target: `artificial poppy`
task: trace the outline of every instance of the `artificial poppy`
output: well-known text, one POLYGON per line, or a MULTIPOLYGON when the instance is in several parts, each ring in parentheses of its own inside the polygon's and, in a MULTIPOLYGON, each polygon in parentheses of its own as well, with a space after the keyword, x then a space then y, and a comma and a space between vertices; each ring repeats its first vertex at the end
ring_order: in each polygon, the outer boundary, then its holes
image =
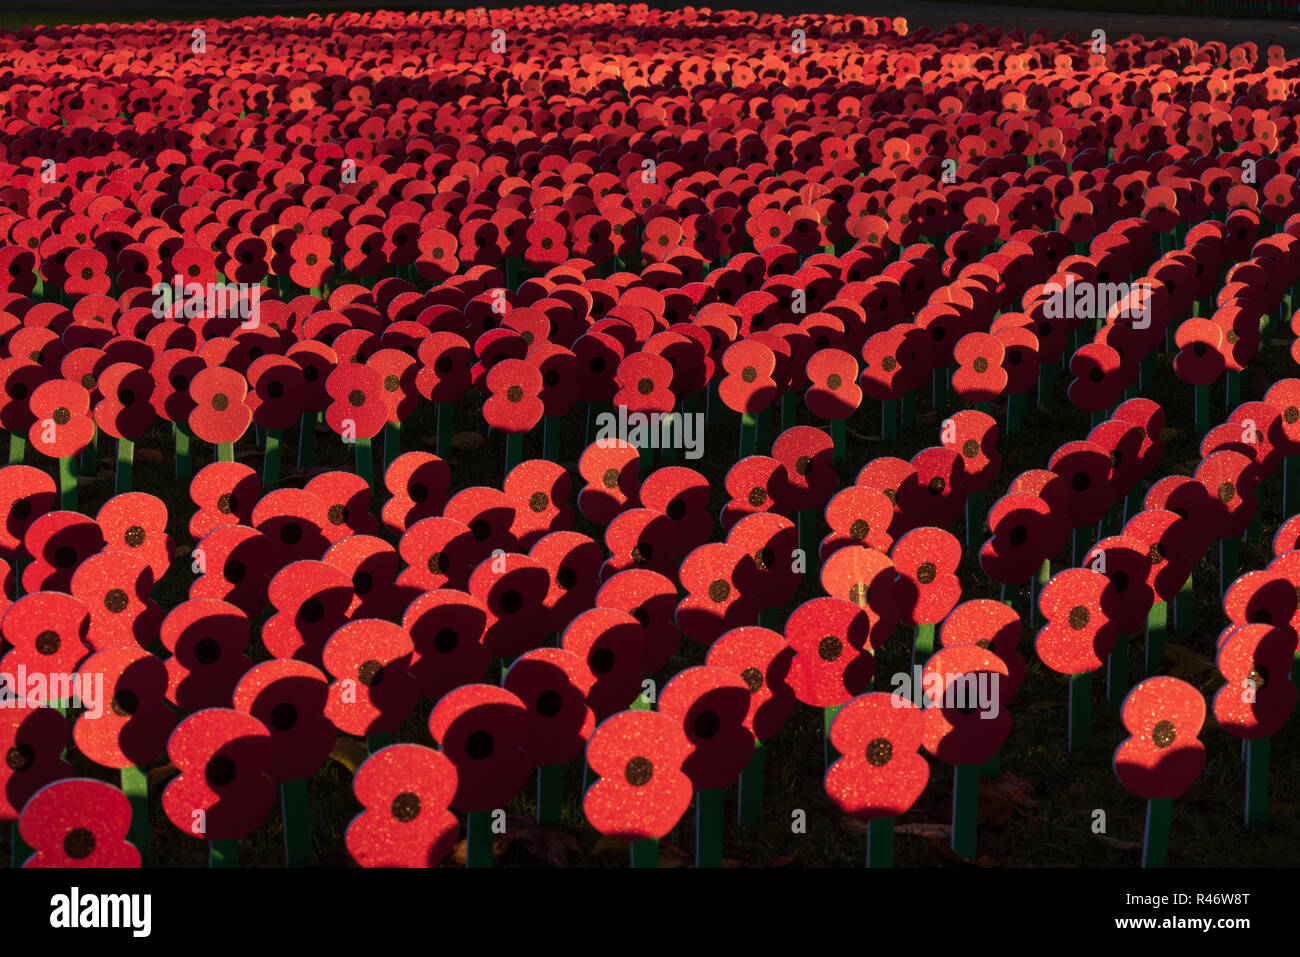
POLYGON ((150 568, 155 582, 161 579, 168 570, 174 546, 173 541, 166 532, 167 508, 162 500, 148 493, 128 492, 114 496, 104 504, 96 515, 96 521, 103 533, 106 547, 114 551, 127 551, 143 559, 150 568))
POLYGON ((74 573, 70 583, 70 592, 85 604, 90 618, 86 638, 89 645, 96 650, 135 643, 142 647, 151 645, 162 618, 162 608, 149 597, 154 584, 153 572, 142 556, 123 551, 102 551, 82 561, 74 573))
POLYGON ((893 817, 906 813, 920 796, 929 781, 929 764, 920 752, 924 730, 923 712, 907 698, 881 693, 871 693, 856 697, 839 709, 830 728, 830 743, 841 756, 827 769, 824 786, 833 803, 843 812, 859 818, 893 817))
POLYGON ((810 509, 821 509, 840 486, 840 480, 832 466, 833 442, 830 436, 821 430, 810 426, 796 426, 783 432, 773 443, 772 455, 785 469, 785 477, 776 491, 777 503, 787 514, 810 509))
POLYGON ((923 746, 934 756, 951 765, 981 764, 991 759, 1004 744, 1011 728, 1011 714, 1007 707, 1009 674, 1006 664, 994 652, 972 645, 954 645, 941 648, 926 662, 921 678, 928 704, 923 713, 923 746))
POLYGON ((450 806, 467 811, 485 811, 508 805, 533 769, 524 747, 528 731, 528 714, 526 706, 515 694, 503 688, 484 684, 471 684, 455 689, 441 698, 429 716, 428 726, 431 735, 456 767, 458 774, 457 787, 450 806))
POLYGON ((459 820, 447 810, 459 786, 456 766, 444 753, 416 744, 398 744, 384 748, 369 756, 358 768, 352 782, 353 793, 365 810, 350 821, 344 839, 349 853, 362 867, 434 867, 452 851, 459 833, 459 820))
POLYGON ((861 403, 863 393, 857 382, 858 378, 857 364, 852 355, 838 349, 823 349, 810 356, 805 369, 810 385, 805 395, 805 404, 812 413, 822 419, 833 420, 849 418, 861 403))
POLYGON ((604 551, 596 541, 577 532, 561 531, 546 535, 537 541, 527 554, 545 567, 550 578, 550 587, 545 600, 545 606, 553 622, 560 623, 572 620, 575 615, 594 606, 596 593, 599 586, 599 570, 604 558, 604 551))
POLYGON ((414 651, 411 637, 402 626, 377 619, 362 619, 345 623, 330 637, 322 653, 322 665, 334 679, 330 686, 324 713, 340 731, 358 736, 397 730, 409 716, 418 698, 419 686, 409 671, 414 651))
MULTIPOLYGON (((30 675, 74 674, 91 650, 86 640, 89 629, 89 612, 78 598, 61 592, 51 591, 25 595, 9 606, 0 622, 0 633, 11 648, 0 662, 0 667, 13 682, 21 667, 30 675)), ((16 687, 9 690, 34 704, 43 702, 48 698, 49 688, 37 688, 29 698, 28 688, 16 687)))
POLYGON ((678 600, 677 588, 673 581, 665 576, 649 569, 633 568, 618 573, 608 578, 596 594, 595 607, 619 609, 628 612, 641 625, 643 634, 641 668, 642 674, 655 674, 665 667, 678 649, 681 636, 674 619, 678 600))
POLYGON ((141 863, 140 851, 126 840, 132 821, 132 807, 125 793, 104 782, 87 778, 67 778, 46 785, 31 796, 24 806, 19 822, 19 835, 35 853, 23 863, 22 867, 87 868, 138 868, 141 863))
POLYGON ((1116 535, 1100 539, 1086 554, 1082 564, 1106 576, 1110 581, 1110 587, 1103 595, 1103 612, 1122 632, 1141 633, 1145 627, 1148 615, 1154 600, 1154 593, 1148 582, 1151 558, 1149 550, 1138 540, 1116 535))
POLYGON ((193 554, 192 568, 200 572, 188 591, 190 599, 205 598, 227 601, 250 615, 258 615, 266 604, 268 580, 274 571, 270 566, 271 549, 265 535, 255 529, 240 525, 224 525, 216 528, 199 541, 193 554))
POLYGON ((550 587, 550 579, 546 569, 541 563, 523 554, 500 552, 482 561, 469 576, 468 591, 488 608, 489 616, 482 640, 484 645, 493 656, 510 659, 542 645, 553 627, 544 603, 550 587))
POLYGON ((777 362, 772 350, 760 341, 746 338, 733 343, 723 352, 722 363, 726 375, 718 382, 718 396, 733 412, 755 414, 770 406, 779 391, 773 375, 777 362))
POLYGON ((1001 659, 1008 671, 1006 690, 1008 698, 1013 697, 1022 683, 1026 673, 1026 663, 1017 651, 1022 629, 1020 617, 1014 609, 1005 603, 991 599, 973 599, 958 604, 944 620, 939 632, 940 645, 944 647, 974 645, 991 651, 1001 659))
POLYGON ((749 687, 743 679, 723 669, 705 666, 684 669, 674 676, 662 690, 659 697, 659 712, 679 721, 693 749, 682 766, 697 791, 723 787, 735 780, 748 762, 754 751, 754 734, 746 724, 750 703, 749 687))
POLYGON ((862 608, 842 598, 824 597, 806 601, 791 613, 784 630, 786 641, 796 654, 791 664, 788 681, 798 700, 816 707, 829 707, 842 704, 866 689, 874 673, 875 666, 871 640, 871 621, 862 608))
POLYGON ((386 470, 384 480, 389 496, 382 509, 381 517, 384 525, 393 532, 400 533, 423 518, 439 515, 446 501, 451 471, 449 465, 439 457, 426 452, 408 452, 396 457, 386 470))
POLYGON ((42 515, 30 524, 25 535, 24 547, 32 559, 22 573, 23 591, 28 594, 43 591, 70 591, 73 576, 83 563, 103 550, 105 544, 102 530, 93 520, 77 512, 53 511, 42 515))
POLYGON ((1113 756, 1113 768, 1121 783, 1131 792, 1149 800, 1178 797, 1188 788, 1199 774, 1205 763, 1205 747, 1197 737, 1204 723, 1206 708, 1204 699, 1196 688, 1177 677, 1159 676, 1145 680, 1132 689, 1126 697, 1121 708, 1121 719, 1130 736, 1119 745, 1113 756))
POLYGON ((698 644, 709 645, 721 634, 732 628, 755 622, 759 605, 757 594, 757 569, 750 555, 738 546, 724 543, 709 543, 696 548, 682 561, 678 576, 686 594, 678 604, 675 619, 683 634, 698 644))
POLYGON ((1113 591, 1110 579, 1089 567, 1065 569, 1053 576, 1039 594, 1038 607, 1046 622, 1035 638, 1035 650, 1042 663, 1058 673, 1070 675, 1099 670, 1113 649, 1120 633, 1119 627, 1106 616, 1103 605, 1110 602, 1109 594, 1113 591))
POLYGON ((207 368, 197 373, 189 383, 189 395, 195 404, 187 422, 193 434, 204 441, 219 445, 237 442, 252 422, 252 413, 246 402, 248 384, 244 376, 236 370, 220 366, 207 368))
POLYGON ((422 695, 436 700, 458 687, 482 681, 491 662, 491 655, 481 642, 490 612, 481 601, 468 593, 447 587, 424 592, 409 604, 402 617, 402 626, 410 635, 414 650, 414 655, 408 670, 418 683, 422 695))
POLYGON ((522 462, 515 466, 506 477, 502 488, 505 499, 513 506, 515 519, 509 531, 521 548, 528 548, 549 532, 565 530, 572 526, 573 512, 568 503, 571 481, 567 470, 556 463, 541 459, 522 462))
POLYGON ((166 817, 183 833, 211 841, 238 839, 250 833, 273 807, 277 788, 267 772, 271 756, 271 734, 260 720, 230 708, 209 708, 193 714, 180 723, 167 742, 168 757, 181 773, 167 785, 161 797, 166 817))
POLYGON ((191 599, 176 606, 164 619, 158 633, 162 644, 173 655, 165 662, 168 675, 167 699, 189 711, 212 707, 229 707, 236 683, 253 665, 246 653, 250 637, 250 626, 247 614, 232 604, 212 599, 191 599))
POLYGON ((1008 385, 1008 376, 1003 367, 1006 350, 1001 340, 996 335, 980 332, 971 332, 963 335, 954 348, 954 357, 958 365, 952 376, 952 388, 963 400, 973 402, 990 402, 1002 396, 1008 385))
POLYGON ((568 762, 580 752, 594 730, 596 721, 587 700, 593 677, 586 663, 576 653, 560 648, 541 648, 525 653, 510 666, 503 683, 505 689, 516 695, 528 707, 528 729, 524 747, 533 765, 540 767, 568 762))
POLYGON ((243 463, 217 461, 205 466, 191 481, 189 490, 190 498, 198 508, 190 520, 189 531, 192 538, 197 542, 215 528, 224 525, 251 525, 253 512, 261 493, 261 481, 256 471, 243 463))
POLYGON ((664 837, 677 823, 690 804, 694 790, 691 779, 681 769, 693 750, 680 722, 669 716, 655 711, 627 711, 612 716, 597 727, 587 744, 586 761, 599 778, 587 791, 582 806, 589 824, 606 836, 629 840, 664 837))
POLYGON ((564 629, 560 647, 578 657, 590 673, 586 702, 598 721, 630 706, 641 690, 644 631, 639 621, 626 611, 612 608, 592 608, 578 615, 564 629))
POLYGON ((619 439, 604 442, 598 441, 589 444, 579 460, 579 471, 587 484, 578 494, 578 509, 591 521, 607 527, 623 509, 639 505, 638 495, 640 486, 639 470, 640 458, 636 448, 619 439))
POLYGON ((338 365, 329 375, 325 386, 332 402, 325 411, 325 420, 332 430, 348 442, 361 438, 372 438, 380 432, 388 419, 388 410, 383 398, 385 376, 376 368, 356 362, 349 362, 338 365))
MULTIPOLYGON (((324 529, 331 525, 325 501, 304 489, 282 488, 265 493, 253 509, 252 524, 265 538, 270 550, 267 560, 270 569, 277 570, 294 561, 319 559, 330 544, 324 529)), ((346 511, 346 506, 339 504, 338 518, 346 511)))
POLYGON ((95 425, 89 414, 90 395, 81 385, 60 379, 52 379, 42 383, 33 390, 29 399, 31 413, 34 419, 28 431, 28 438, 33 448, 52 458, 68 458, 79 454, 94 439, 95 425))
POLYGON ((168 678, 164 661, 139 647, 118 646, 94 653, 82 665, 83 681, 90 675, 103 675, 103 693, 98 715, 91 711, 83 712, 74 724, 72 734, 78 750, 100 766, 117 769, 133 766, 147 767, 160 756, 177 721, 166 700, 168 678))
POLYGON ((319 669, 303 661, 273 660, 260 663, 245 673, 235 688, 232 697, 234 709, 258 718, 271 734, 271 753, 267 771, 274 781, 285 781, 312 777, 325 762, 336 741, 336 731, 324 713, 328 690, 328 679, 319 669))
POLYGON ((5 518, 0 526, 0 556, 11 562, 25 554, 24 540, 31 524, 55 507, 56 489, 53 478, 45 471, 24 465, 8 465, 0 469, 0 512, 5 518))

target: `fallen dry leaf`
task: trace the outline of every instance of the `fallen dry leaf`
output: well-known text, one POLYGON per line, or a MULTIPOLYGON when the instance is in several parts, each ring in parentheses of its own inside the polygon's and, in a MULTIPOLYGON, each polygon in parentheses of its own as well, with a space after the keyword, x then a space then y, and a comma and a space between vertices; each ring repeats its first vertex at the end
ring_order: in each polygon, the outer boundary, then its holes
POLYGON ((180 771, 174 764, 169 762, 151 769, 147 772, 148 783, 151 789, 180 771))
POLYGON ((483 446, 486 440, 484 436, 478 433, 466 431, 455 433, 452 438, 452 448, 459 451, 473 451, 483 446))
POLYGON ((1103 842, 1118 849, 1125 850, 1139 849, 1142 846, 1140 842, 1123 841, 1103 835, 1096 835, 1103 842))
POLYGON ((995 778, 981 778, 979 785, 979 823, 998 827, 1003 826, 1018 812, 1028 812, 1037 808, 1038 802, 1032 786, 1028 780, 1004 771, 995 778))
POLYGON ((329 756, 345 766, 351 773, 355 774, 358 767, 367 757, 368 751, 364 742, 357 739, 340 736, 329 756))
POLYGON ((911 823, 895 826, 895 835, 915 836, 936 840, 950 841, 952 828, 950 824, 932 823, 911 823))
POLYGON ((1173 666, 1170 674, 1175 677, 1187 679, 1215 670, 1215 663, 1208 658, 1182 645, 1174 643, 1167 643, 1165 647, 1165 655, 1168 662, 1173 666))

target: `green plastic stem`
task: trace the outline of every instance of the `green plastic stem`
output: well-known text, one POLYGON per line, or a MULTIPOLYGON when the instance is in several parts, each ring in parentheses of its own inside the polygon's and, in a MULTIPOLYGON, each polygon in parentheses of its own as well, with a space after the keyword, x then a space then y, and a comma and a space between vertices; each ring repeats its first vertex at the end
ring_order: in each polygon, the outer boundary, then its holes
POLYGON ((559 823, 561 819, 563 792, 563 781, 565 765, 561 763, 539 766, 537 774, 537 819, 539 824, 559 823))
POLYGON ((98 445, 99 429, 95 426, 91 440, 82 451, 79 457, 79 470, 82 475, 89 478, 94 478, 97 473, 98 445))
POLYGON ((374 488, 375 476, 371 437, 365 437, 357 436, 354 443, 354 452, 355 466, 358 476, 364 479, 370 487, 374 488))
POLYGON ((25 461, 27 444, 26 437, 14 431, 10 436, 8 464, 21 464, 25 461))
POLYGON ((891 816, 871 818, 868 823, 867 856, 867 868, 893 868, 894 858, 894 835, 895 819, 891 816))
POLYGON ((738 459, 746 458, 755 454, 757 433, 757 420, 751 413, 745 412, 741 414, 741 420, 738 451, 738 459))
POLYGON ((976 851, 976 836, 978 805, 979 765, 970 764, 954 765, 952 825, 951 847, 956 854, 969 859, 974 858, 976 851))
POLYGON ((307 468, 313 463, 316 425, 319 413, 315 411, 308 411, 303 413, 300 426, 298 461, 298 468, 307 468))
POLYGON ((1165 601, 1157 601, 1152 606, 1147 618, 1145 652, 1145 670, 1148 675, 1153 675, 1164 665, 1164 651, 1166 638, 1168 606, 1165 601))
POLYGON ((841 466, 847 464, 847 456, 846 423, 844 419, 833 419, 830 423, 830 430, 833 442, 832 465, 841 466))
POLYGON ((753 755, 740 774, 738 792, 738 820, 741 825, 754 825, 761 822, 762 816, 765 769, 765 747, 763 741, 756 739, 753 755))
MULTIPOLYGON (((914 675, 918 667, 923 668, 934 652, 935 634, 935 625, 930 623, 916 625, 914 638, 912 660, 912 670, 914 675)), ((923 686, 919 683, 913 689, 913 699, 919 708, 925 706, 923 686)))
POLYGON ((1203 434, 1209 430, 1209 385, 1195 385, 1194 390, 1195 416, 1195 427, 1197 434, 1203 434))
POLYGON ((467 853, 466 860, 468 868, 491 868, 493 863, 492 811, 470 811, 467 816, 467 853))
POLYGON ((436 450, 439 457, 446 459, 452 453, 452 445, 455 405, 451 402, 438 402, 437 407, 437 429, 436 450))
POLYGON ((173 433, 176 462, 176 480, 183 485, 188 485, 193 473, 190 446, 191 437, 187 426, 180 423, 173 423, 173 433))
POLYGON ((1245 741, 1247 770, 1245 822, 1248 827, 1263 823, 1267 815, 1269 800, 1269 774, 1270 738, 1264 737, 1245 741))
POLYGON ((209 868, 237 868, 239 864, 239 845, 237 839, 227 839, 209 841, 209 868))
POLYGON ((234 443, 219 443, 216 450, 218 461, 231 462, 235 461, 234 450, 234 443))
POLYGON ((563 420, 558 416, 545 416, 543 427, 543 458, 552 462, 559 462, 560 434, 563 420))
POLYGON ((1083 672, 1069 675, 1069 709, 1068 732, 1068 751, 1075 752, 1086 750, 1090 744, 1091 724, 1091 673, 1083 672))
POLYGON ((1170 798, 1148 800, 1143 846, 1142 867, 1151 868, 1166 866, 1167 858, 1172 802, 1170 798))
POLYGON ((1224 595, 1237 575, 1239 567, 1241 539, 1233 536, 1220 540, 1220 583, 1221 595, 1224 595))
POLYGON ((283 432, 279 429, 268 429, 266 436, 262 480, 264 488, 269 488, 279 481, 282 455, 281 451, 283 432))
POLYGON ((311 827, 308 800, 308 782, 306 778, 298 778, 280 783, 281 806, 283 818, 286 865, 291 868, 303 868, 312 866, 312 854, 311 827))
POLYGON ((630 849, 630 864, 632 868, 659 868, 659 840, 655 838, 647 838, 631 842, 630 849))
POLYGON ((721 788, 711 788, 696 793, 696 867, 701 868, 720 868, 722 860, 723 816, 723 792, 721 788))
POLYGON ((825 762, 827 769, 839 756, 839 752, 831 745, 831 726, 842 705, 827 706, 823 709, 824 721, 824 742, 825 762))
POLYGON ((138 766, 128 766, 120 770, 120 782, 122 791, 128 799, 131 807, 132 816, 128 834, 128 841, 137 848, 143 860, 147 860, 149 856, 150 829, 147 774, 144 769, 138 766))
POLYGON ((788 391, 782 394, 781 405, 781 428, 783 432, 797 425, 797 393, 788 391))
POLYGON ((1111 708, 1118 709, 1122 703, 1128 689, 1130 645, 1130 635, 1121 632, 1107 660, 1107 699, 1111 708))
POLYGON ((60 508, 69 511, 78 511, 76 456, 59 457, 58 473, 59 479, 60 508))
POLYGON ((899 425, 899 401, 888 399, 882 401, 882 439, 885 444, 892 445, 897 442, 899 425))
POLYGON ((387 422, 384 428, 384 468, 385 474, 391 464, 401 453, 402 423, 387 422))

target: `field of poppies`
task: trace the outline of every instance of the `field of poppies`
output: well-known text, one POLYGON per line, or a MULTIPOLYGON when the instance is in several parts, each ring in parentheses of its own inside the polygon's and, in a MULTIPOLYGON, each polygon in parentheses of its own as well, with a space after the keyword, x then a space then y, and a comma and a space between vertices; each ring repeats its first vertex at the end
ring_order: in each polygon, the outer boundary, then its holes
POLYGON ((0 850, 15 867, 404 866, 1228 865, 1300 863, 1300 735, 1292 718, 1300 675, 1300 359, 1291 306, 1300 271, 1300 64, 1277 47, 950 28, 938 34, 884 18, 589 5, 27 28, 0 34, 0 419, 10 452, 0 475, 0 804, 0 850))

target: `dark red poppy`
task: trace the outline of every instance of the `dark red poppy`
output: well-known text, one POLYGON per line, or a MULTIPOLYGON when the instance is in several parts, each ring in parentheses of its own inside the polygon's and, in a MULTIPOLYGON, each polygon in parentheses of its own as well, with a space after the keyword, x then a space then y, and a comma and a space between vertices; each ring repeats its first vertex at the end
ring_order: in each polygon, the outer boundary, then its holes
POLYGON ((209 707, 226 707, 230 705, 235 686, 252 665, 246 653, 250 636, 249 617, 239 608, 229 603, 211 599, 191 599, 180 604, 165 617, 158 633, 163 645, 173 656, 166 661, 168 677, 167 699, 185 709, 193 711, 209 707))
POLYGON ((19 833, 35 853, 22 866, 26 867, 81 868, 139 868, 142 856, 137 848, 126 840, 132 821, 131 803, 122 792, 105 782, 87 778, 67 778, 44 786, 27 800, 19 820, 19 833))
POLYGON ((861 404, 863 393, 858 384, 858 368, 853 356, 841 350, 832 348, 818 351, 808 359, 805 372, 811 383, 805 395, 805 404, 812 413, 822 419, 831 420, 848 418, 861 404))
POLYGON ((390 496, 384 505, 381 514, 383 524, 392 531, 399 534, 421 519, 439 515, 445 503, 450 482, 450 466, 438 457, 426 452, 409 452, 396 457, 385 473, 385 486, 390 496))
POLYGON ((1026 673, 1026 660, 1016 651, 1022 632, 1021 619, 1015 610, 1005 603, 991 599, 974 599, 959 603, 945 619, 939 632, 940 644, 945 647, 973 645, 992 651, 1007 666, 1008 676, 1005 690, 1008 698, 1013 697, 1023 681, 1026 673))
POLYGON ((275 805, 276 788, 268 772, 272 750, 270 733, 260 720, 232 709, 210 708, 189 716, 176 729, 168 740, 168 756, 181 773, 169 783, 162 795, 163 812, 181 832, 210 841, 237 839, 248 835, 275 805))
POLYGON ((525 652, 541 646, 554 625, 546 611, 545 601, 550 585, 550 575, 541 563, 523 554, 497 552, 479 564, 469 576, 468 591, 488 608, 489 616, 483 637, 483 644, 494 657, 511 659, 525 652))
POLYGON ((258 615, 266 604, 268 580, 275 570, 271 567, 272 550, 265 535, 255 529, 240 525, 227 525, 216 528, 200 540, 194 551, 192 565, 199 573, 189 590, 189 597, 228 601, 250 615, 258 615))
POLYGON ((994 483, 1001 469, 1002 459, 997 447, 999 432, 996 420, 989 414, 976 410, 960 410, 943 423, 944 431, 941 438, 945 446, 959 453, 963 470, 961 488, 965 491, 984 491, 994 483), (950 431, 947 423, 953 424, 950 431))
POLYGON ((468 391, 470 384, 470 370, 472 355, 469 344, 461 335, 450 331, 433 331, 421 342, 417 353, 421 366, 416 375, 415 385, 420 394, 431 402, 456 402, 468 391))
POLYGON ((1049 463, 1049 469, 1065 480, 1068 495, 1066 509, 1072 527, 1096 525, 1114 502, 1115 493, 1110 484, 1112 468, 1110 456, 1104 448, 1090 441, 1075 441, 1064 444, 1054 452, 1049 463))
POLYGON ((1151 559, 1149 549, 1139 540, 1117 535, 1101 539, 1088 551, 1082 564, 1102 574, 1110 580, 1110 587, 1102 599, 1104 613, 1122 632, 1142 633, 1154 599, 1154 593, 1148 582, 1151 559))
POLYGON ((658 711, 679 722, 694 748, 682 766, 697 791, 723 787, 735 780, 748 762, 754 750, 754 734, 746 724, 750 703, 750 689, 742 678, 724 669, 706 666, 688 668, 678 673, 661 691, 658 711))
POLYGON ((596 607, 618 609, 628 612, 641 624, 643 635, 641 668, 642 674, 655 674, 661 670, 678 650, 681 635, 674 620, 678 598, 677 588, 673 582, 663 575, 648 569, 630 569, 611 576, 601 587, 595 598, 596 607))
POLYGON ((646 508, 634 508, 619 513, 607 526, 604 542, 609 557, 602 570, 602 578, 630 568, 645 568, 667 575, 675 574, 676 565, 670 553, 672 549, 672 537, 671 520, 661 512, 646 508))
POLYGON ((593 608, 578 615, 565 628, 561 644, 563 648, 578 657, 590 673, 590 681, 587 691, 587 703, 598 721, 630 706, 642 689, 642 663, 645 632, 639 621, 626 611, 612 608, 593 608))
POLYGON ((974 402, 989 402, 1001 396, 1007 388, 1008 377, 1003 365, 1006 352, 1002 341, 994 335, 981 332, 971 332, 963 336, 954 347, 954 357, 958 365, 952 376, 952 387, 963 400, 974 402))
POLYGON ((748 456, 733 463, 723 484, 732 499, 723 506, 720 518, 724 530, 730 529, 735 523, 746 516, 768 512, 775 508, 777 491, 787 479, 777 474, 785 469, 777 460, 769 456, 748 456))
POLYGON ((1216 719, 1226 731, 1244 739, 1270 737, 1280 730, 1293 711, 1297 700, 1297 689, 1289 677, 1296 647, 1295 635, 1287 620, 1285 624, 1245 624, 1230 629, 1219 639, 1217 667, 1227 683, 1214 697, 1213 708, 1216 719))
POLYGON ((1256 493, 1260 480, 1259 470, 1252 458, 1236 451, 1222 450, 1213 453, 1200 461, 1193 477, 1208 493, 1211 506, 1209 530, 1214 537, 1221 538, 1243 534, 1260 507, 1256 493))
POLYGON ((1191 317, 1182 322, 1177 329, 1175 341, 1180 351, 1174 358, 1173 368, 1180 380, 1192 385, 1207 385, 1217 379, 1224 370, 1227 345, 1223 331, 1218 325, 1206 319, 1191 317))
POLYGON ((28 594, 42 591, 70 591, 72 577, 81 564, 102 550, 105 544, 102 531, 94 521, 80 513, 65 511, 52 511, 41 515, 28 526, 24 541, 25 550, 33 558, 22 573, 23 591, 28 594))
POLYGON ((926 692, 927 706, 923 713, 923 744, 926 750, 944 762, 955 765, 984 763, 993 757, 1005 742, 1011 728, 1011 714, 1005 703, 1009 700, 1009 672, 1006 664, 993 652, 974 645, 955 645, 942 648, 929 658, 923 670, 921 679, 926 692))
POLYGON ((298 421, 304 409, 302 401, 305 381, 302 367, 289 357, 275 355, 262 355, 248 366, 247 378, 251 388, 245 400, 252 411, 253 421, 264 429, 288 429, 298 421))
POLYGON ((6 760, 0 764, 0 819, 15 821, 32 795, 51 782, 72 776, 73 769, 62 757, 68 738, 67 719, 53 708, 0 708, 0 748, 6 755, 6 760))
POLYGON ((24 540, 32 523, 55 507, 56 490, 53 478, 45 471, 24 465, 0 466, 0 513, 5 516, 0 528, 0 556, 11 562, 26 554, 24 540))
POLYGON ((899 532, 922 525, 949 526, 956 524, 965 506, 965 467, 962 455, 947 446, 936 446, 920 450, 914 455, 910 463, 916 478, 915 482, 907 481, 897 489, 896 501, 902 513, 899 532))
POLYGON ((460 831, 458 819, 448 809, 458 789, 457 767, 445 754, 417 744, 398 744, 383 748, 366 759, 358 768, 352 783, 353 793, 365 810, 349 823, 344 839, 350 855, 363 867, 435 867, 452 851, 460 831))
POLYGON ((786 475, 775 495, 782 510, 791 513, 811 509, 822 509, 842 483, 831 465, 833 441, 827 433, 811 426, 796 426, 782 433, 773 444, 772 455, 785 469, 786 475))
POLYGON ((1160 676, 1147 679, 1132 689, 1126 697, 1121 709, 1121 719, 1130 736, 1119 745, 1113 756, 1113 768, 1121 783, 1131 792, 1149 800, 1178 797, 1188 788, 1199 774, 1205 763, 1205 747, 1197 737, 1204 723, 1206 708, 1204 698, 1192 685, 1175 677, 1160 676))
POLYGON ((261 721, 271 734, 271 756, 267 771, 274 781, 284 781, 312 777, 325 762, 336 741, 336 730, 323 714, 328 691, 328 679, 318 668, 302 661, 274 660, 256 665, 242 677, 232 694, 235 709, 251 715, 261 721))
POLYGON ((757 593, 758 571, 751 556, 739 546, 722 543, 709 543, 695 549, 680 563, 679 580, 686 593, 678 605, 674 618, 683 634, 698 644, 709 645, 724 632, 755 621, 759 605, 757 593))
POLYGON ((458 770, 457 790, 450 806, 467 811, 484 811, 507 805, 528 777, 532 767, 524 747, 528 731, 528 711, 523 702, 509 690, 491 685, 475 684, 461 687, 445 695, 429 715, 429 732, 458 770))
POLYGON ((503 486, 503 494, 514 510, 514 521, 510 530, 520 548, 528 548, 549 532, 571 529, 574 511, 568 505, 571 481, 568 472, 559 464, 541 459, 520 462, 506 477, 503 486))
POLYGON ((488 670, 491 656, 481 642, 490 611, 478 599, 462 591, 444 587, 424 593, 411 602, 402 617, 402 625, 409 632, 415 651, 409 670, 418 683, 422 695, 436 700, 457 687, 481 681, 488 670))
POLYGON ((681 769, 693 750, 679 722, 666 715, 651 711, 630 711, 615 715, 600 724, 593 733, 587 747, 587 762, 600 779, 586 792, 583 804, 584 814, 594 828, 607 836, 629 840, 663 837, 675 826, 690 804, 694 790, 691 780, 681 769))
POLYGON ((664 527, 668 530, 672 557, 680 557, 708 541, 713 529, 713 520, 707 509, 710 496, 710 488, 707 478, 694 470, 679 466, 669 466, 657 470, 646 477, 639 490, 639 497, 643 506, 662 513, 668 521, 664 527))
POLYGON ((596 593, 599 586, 599 571, 604 559, 604 551, 596 541, 580 533, 569 531, 560 531, 543 536, 530 548, 528 556, 545 566, 550 578, 550 587, 544 602, 552 622, 559 623, 568 622, 578 613, 594 606, 596 593))
POLYGON ((596 720, 587 702, 593 676, 581 657, 567 650, 558 648, 542 648, 526 653, 511 666, 504 679, 504 687, 528 706, 528 731, 524 746, 531 762, 538 767, 568 762, 582 750, 594 729, 596 720))
POLYGON ((324 531, 330 524, 325 501, 303 489, 284 488, 266 492, 253 509, 252 525, 264 535, 271 550, 267 558, 270 569, 277 569, 295 561, 321 558, 330 541, 324 531))
POLYGON ((189 385, 189 395, 195 406, 189 417, 188 424, 193 434, 202 440, 214 444, 237 443, 252 422, 252 413, 245 400, 248 384, 244 376, 234 369, 219 366, 204 369, 195 375, 189 385))
POLYGON ((753 339, 742 339, 728 346, 722 357, 722 365, 726 374, 718 384, 718 396, 734 412, 755 414, 768 407, 777 395, 778 387, 773 375, 777 362, 776 358, 769 346, 753 339))
POLYGON ((120 646, 97 652, 86 659, 82 667, 83 675, 103 675, 103 700, 101 713, 84 712, 73 726, 73 738, 79 750, 97 764, 116 769, 132 766, 148 767, 162 752, 177 721, 166 702, 168 676, 163 660, 138 647, 120 646))

